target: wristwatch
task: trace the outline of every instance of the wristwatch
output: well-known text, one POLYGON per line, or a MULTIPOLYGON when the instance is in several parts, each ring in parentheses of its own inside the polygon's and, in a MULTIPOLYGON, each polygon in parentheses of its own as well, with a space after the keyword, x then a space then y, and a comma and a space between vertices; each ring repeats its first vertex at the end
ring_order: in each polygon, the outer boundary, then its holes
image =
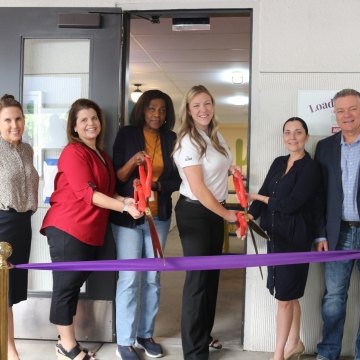
POLYGON ((122 210, 122 213, 128 212, 129 205, 128 204, 124 204, 124 206, 122 210))

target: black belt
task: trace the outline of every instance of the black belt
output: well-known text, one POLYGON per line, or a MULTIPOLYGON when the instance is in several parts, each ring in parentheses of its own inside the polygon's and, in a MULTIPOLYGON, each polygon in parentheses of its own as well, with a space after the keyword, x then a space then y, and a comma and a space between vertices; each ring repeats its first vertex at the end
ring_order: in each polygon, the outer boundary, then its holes
MULTIPOLYGON (((195 204, 201 205, 201 202, 198 200, 194 200, 185 196, 181 194, 180 195, 180 199, 181 199, 187 202, 195 204)), ((227 201, 218 202, 222 205, 225 206, 226 202, 227 201)))
POLYGON ((341 223, 346 226, 351 227, 360 227, 360 221, 343 221, 342 219, 341 223))

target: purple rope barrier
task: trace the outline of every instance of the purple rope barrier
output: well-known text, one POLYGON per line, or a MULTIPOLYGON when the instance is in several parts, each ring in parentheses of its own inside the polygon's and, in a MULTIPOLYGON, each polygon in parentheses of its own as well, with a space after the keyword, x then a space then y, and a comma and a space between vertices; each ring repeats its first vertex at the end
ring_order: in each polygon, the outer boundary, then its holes
POLYGON ((84 261, 74 262, 38 263, 14 265, 14 268, 21 269, 67 271, 178 271, 201 270, 228 269, 239 269, 249 267, 296 264, 307 263, 314 263, 345 260, 360 259, 360 250, 337 250, 339 251, 317 252, 280 253, 270 254, 246 255, 195 256, 197 257, 169 257, 164 259, 156 258, 117 260, 84 261))

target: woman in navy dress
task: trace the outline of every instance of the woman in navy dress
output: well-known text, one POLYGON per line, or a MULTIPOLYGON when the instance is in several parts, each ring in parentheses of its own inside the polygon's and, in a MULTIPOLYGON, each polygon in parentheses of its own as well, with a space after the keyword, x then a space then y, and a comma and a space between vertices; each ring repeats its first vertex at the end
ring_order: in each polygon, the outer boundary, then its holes
MULTIPOLYGON (((305 145, 309 137, 307 125, 301 118, 294 117, 287 120, 283 127, 283 141, 290 155, 277 157, 272 164, 258 194, 249 193, 248 198, 252 203, 248 212, 256 219, 260 216, 260 226, 269 233, 268 253, 295 252, 310 251, 314 237, 314 224, 312 212, 313 204, 320 181, 320 172, 316 163, 305 150, 305 145)), ((274 266, 268 267, 268 273, 267 286, 270 292, 277 300, 277 311, 276 344, 273 360, 280 360, 289 359, 295 355, 300 355, 304 350, 304 346, 300 338, 300 322, 301 310, 299 300, 304 294, 308 273, 309 264, 274 266)))

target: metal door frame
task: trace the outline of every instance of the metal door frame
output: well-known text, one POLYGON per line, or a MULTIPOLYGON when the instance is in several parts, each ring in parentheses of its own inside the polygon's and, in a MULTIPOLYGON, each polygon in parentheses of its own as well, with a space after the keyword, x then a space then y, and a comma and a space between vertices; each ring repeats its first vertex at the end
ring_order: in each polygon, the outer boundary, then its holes
MULTIPOLYGON (((25 39, 90 39, 89 97, 100 105, 105 114, 106 120, 105 150, 111 155, 112 147, 119 125, 122 93, 124 89, 124 75, 121 71, 122 53, 122 10, 118 8, 31 8, 9 7, 1 9, 0 16, 0 49, 2 66, 0 68, 0 93, 12 94, 21 101, 23 72, 23 51, 25 39), (88 14, 100 14, 100 24, 86 24, 88 18, 95 17, 88 14), (59 14, 65 14, 65 18, 72 17, 71 21, 63 27, 63 19, 59 14)), ((81 296, 78 308, 78 323, 77 328, 78 340, 101 341, 114 342, 115 327, 114 305, 116 282, 116 272, 93 272, 87 282, 86 293, 81 296)), ((51 292, 30 292, 27 300, 15 306, 15 334, 17 338, 56 339, 57 335, 55 327, 49 323, 48 318, 51 296, 51 292)), ((108 259, 115 258, 116 254, 111 232, 109 230, 106 245, 100 250, 99 259, 108 259)), ((33 241, 39 241, 39 235, 33 230, 33 241)))

